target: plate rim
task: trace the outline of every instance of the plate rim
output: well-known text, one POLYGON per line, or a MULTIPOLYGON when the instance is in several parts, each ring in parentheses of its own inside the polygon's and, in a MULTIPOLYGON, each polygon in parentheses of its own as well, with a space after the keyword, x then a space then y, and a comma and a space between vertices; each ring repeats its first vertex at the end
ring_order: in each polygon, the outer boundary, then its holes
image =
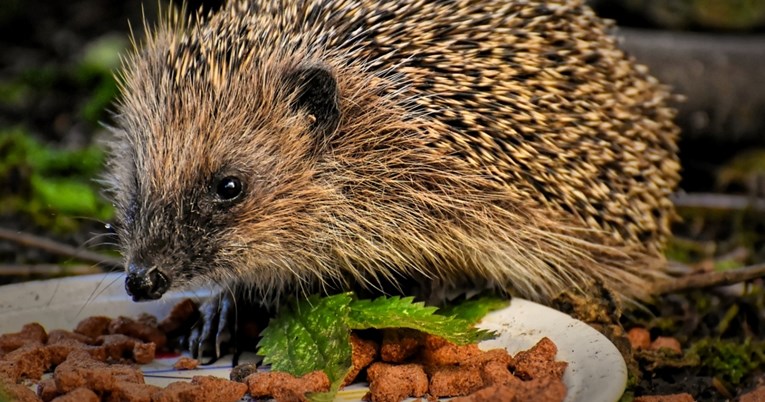
MULTIPOLYGON (((569 363, 564 374, 564 382, 567 388, 566 402, 614 402, 620 398, 626 386, 627 370, 625 360, 614 344, 602 334, 589 325, 562 312, 526 299, 513 297, 507 307, 488 313, 477 325, 481 328, 500 331, 500 337, 479 343, 480 348, 504 347, 512 354, 530 347, 545 335, 558 346, 558 359, 569 363), (578 357, 573 358, 582 347, 594 352, 593 360, 589 364, 578 357), (586 378, 579 376, 580 371, 589 375, 590 381, 598 382, 596 389, 590 384, 582 382, 586 378), (501 343, 500 338, 513 336, 511 343, 501 343), (572 337, 572 333, 581 335, 572 337)), ((54 305, 53 310, 72 308, 82 304, 90 295, 99 294, 81 309, 81 319, 94 314, 84 312, 109 303, 124 309, 109 315, 127 315, 147 312, 160 316, 165 315, 176 302, 187 297, 198 299, 212 295, 210 289, 191 292, 172 292, 158 301, 134 303, 126 293, 123 284, 124 273, 104 273, 25 282, 0 286, 0 317, 21 317, 36 310, 43 312, 54 305), (80 288, 93 289, 88 292, 79 290, 80 288), (45 293, 54 292, 46 298, 45 293)), ((17 331, 24 324, 35 320, 27 320, 17 323, 17 329, 8 329, 6 319, 0 319, 1 333, 17 331)), ((58 325, 44 325, 47 331, 61 327, 58 325)), ((73 322, 66 330, 71 330, 77 322, 73 322)))

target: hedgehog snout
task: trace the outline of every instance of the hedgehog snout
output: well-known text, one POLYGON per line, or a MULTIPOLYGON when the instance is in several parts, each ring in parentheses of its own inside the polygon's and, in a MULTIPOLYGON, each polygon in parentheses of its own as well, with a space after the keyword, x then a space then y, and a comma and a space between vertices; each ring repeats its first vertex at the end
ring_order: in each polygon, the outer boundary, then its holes
POLYGON ((125 283, 125 289, 135 302, 159 299, 169 288, 171 282, 167 274, 155 267, 149 268, 133 263, 129 263, 127 270, 128 271, 125 283))

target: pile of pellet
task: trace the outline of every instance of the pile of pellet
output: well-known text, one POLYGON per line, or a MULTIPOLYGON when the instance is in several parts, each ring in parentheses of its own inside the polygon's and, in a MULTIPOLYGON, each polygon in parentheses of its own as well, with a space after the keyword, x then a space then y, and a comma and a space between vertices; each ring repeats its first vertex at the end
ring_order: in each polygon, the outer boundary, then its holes
MULTIPOLYGON (((161 321, 147 314, 137 318, 93 316, 82 320, 73 331, 56 329, 48 332, 36 322, 25 325, 20 332, 0 335, 0 386, 13 401, 111 401, 144 402, 199 401, 238 401, 247 394, 252 398, 272 398, 278 401, 303 401, 307 393, 328 391, 331 383, 323 372, 317 371, 298 378, 282 372, 259 371, 231 380, 208 376, 196 376, 190 381, 177 381, 163 388, 146 384, 140 365, 152 362, 157 352, 171 352, 177 336, 186 333, 198 316, 197 305, 190 300, 185 300, 174 307, 170 315, 161 321), (37 383, 36 392, 28 385, 30 381, 37 383)), ((562 401, 565 395, 565 387, 561 379, 567 363, 554 360, 558 349, 545 337, 531 349, 512 356, 502 348, 483 352, 475 345, 457 346, 437 337, 406 329, 389 329, 382 331, 365 331, 351 334, 353 366, 343 385, 363 380, 368 380, 370 391, 364 399, 376 402, 400 401, 408 397, 424 397, 431 401, 443 397, 459 397, 453 401, 562 401)), ((176 363, 175 369, 194 369, 199 362, 182 356, 176 363)))

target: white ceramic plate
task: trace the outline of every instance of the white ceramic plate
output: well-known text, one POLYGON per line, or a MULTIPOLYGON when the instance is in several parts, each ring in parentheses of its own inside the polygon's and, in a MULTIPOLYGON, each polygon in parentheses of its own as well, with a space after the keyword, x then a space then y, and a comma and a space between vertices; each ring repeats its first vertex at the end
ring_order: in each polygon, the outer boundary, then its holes
MULTIPOLYGON (((619 399, 625 387, 627 376, 626 365, 620 353, 609 340, 589 326, 560 312, 526 300, 515 298, 507 308, 490 313, 481 323, 480 327, 499 332, 499 337, 479 344, 482 349, 504 347, 512 354, 529 348, 546 335, 558 346, 558 359, 569 363, 564 375, 567 392, 566 402, 613 402, 619 399)), ((206 292, 168 294, 156 302, 133 303, 124 291, 124 277, 121 273, 73 277, 55 280, 30 282, 0 287, 0 333, 18 332, 25 323, 38 322, 48 330, 60 328, 70 330, 83 318, 94 315, 119 316, 134 316, 143 312, 151 313, 161 319, 166 315, 175 303, 186 297, 199 298, 207 296, 206 292)), ((170 382, 196 375, 214 375, 227 378, 231 367, 229 359, 221 359, 216 364, 195 370, 176 371, 171 368, 177 358, 158 359, 143 368, 147 383, 163 386, 170 382)), ((337 399, 345 401, 358 401, 366 392, 366 386, 354 385, 340 392, 337 399)), ((254 359, 253 355, 245 355, 241 361, 254 359)))

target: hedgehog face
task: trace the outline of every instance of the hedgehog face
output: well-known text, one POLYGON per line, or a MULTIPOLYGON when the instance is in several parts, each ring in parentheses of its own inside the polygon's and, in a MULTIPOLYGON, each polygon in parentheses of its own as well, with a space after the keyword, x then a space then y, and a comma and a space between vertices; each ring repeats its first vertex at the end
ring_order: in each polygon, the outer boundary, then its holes
MULTIPOLYGON (((248 276, 255 276, 268 287, 281 282, 298 265, 289 256, 298 259, 306 241, 318 241, 313 221, 332 193, 316 176, 317 156, 339 124, 340 116, 336 82, 331 72, 322 67, 310 66, 283 70, 275 88, 258 87, 263 80, 240 81, 220 90, 184 90, 184 94, 195 93, 199 98, 168 99, 161 110, 130 102, 130 93, 122 105, 123 113, 117 140, 113 145, 109 183, 118 214, 118 234, 126 262, 126 288, 136 301, 157 299, 170 289, 215 284, 225 286, 248 276)), ((141 95, 159 98, 165 95, 148 92, 141 95)))

